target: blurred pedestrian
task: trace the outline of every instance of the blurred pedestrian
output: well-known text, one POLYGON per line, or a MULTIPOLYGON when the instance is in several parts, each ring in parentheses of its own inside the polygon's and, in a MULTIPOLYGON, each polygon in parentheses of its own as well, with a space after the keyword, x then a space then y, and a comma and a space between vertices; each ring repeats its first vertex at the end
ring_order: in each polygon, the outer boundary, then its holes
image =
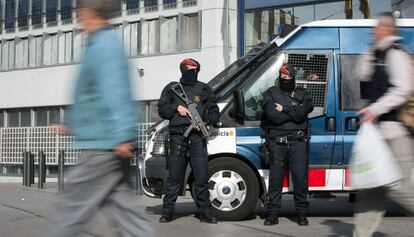
MULTIPOLYGON (((382 218, 385 213, 385 203, 386 197, 390 197, 404 208, 412 215, 414 212, 414 187, 411 181, 414 153, 413 148, 413 144, 408 131, 398 119, 397 114, 398 109, 407 102, 409 96, 411 95, 414 81, 412 77, 413 73, 413 69, 410 56, 404 48, 400 45, 401 38, 397 36, 396 21, 392 12, 384 12, 379 15, 377 26, 373 29, 374 43, 369 49, 359 60, 358 77, 361 81, 361 97, 367 99, 372 103, 367 107, 357 112, 362 115, 362 122, 372 122, 377 124, 392 151, 396 161, 400 168, 403 176, 398 185, 376 188, 361 191, 357 194, 355 216, 355 226, 354 235, 359 237, 372 236, 380 224, 382 218)), ((384 170, 384 175, 387 171, 388 170, 384 170)))
POLYGON ((71 237, 79 235, 81 225, 90 220, 101 206, 107 210, 118 227, 121 236, 153 236, 153 229, 151 223, 143 216, 144 208, 138 205, 139 199, 133 194, 130 182, 130 159, 133 155, 134 146, 137 136, 137 120, 136 109, 132 100, 130 89, 128 67, 121 43, 113 31, 108 19, 115 1, 111 0, 78 0, 77 18, 84 32, 90 35, 74 94, 74 103, 69 109, 66 122, 68 126, 60 125, 56 127, 57 132, 64 133, 71 132, 77 139, 76 148, 82 150, 78 165, 66 175, 64 192, 58 195, 57 205, 53 208, 55 214, 52 219, 50 236, 71 237))

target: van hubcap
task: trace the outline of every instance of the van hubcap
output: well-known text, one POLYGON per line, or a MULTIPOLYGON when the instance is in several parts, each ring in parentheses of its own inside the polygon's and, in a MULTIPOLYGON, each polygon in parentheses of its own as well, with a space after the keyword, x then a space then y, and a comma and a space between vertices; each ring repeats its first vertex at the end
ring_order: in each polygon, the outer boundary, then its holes
POLYGON ((209 181, 210 200, 211 200, 213 207, 222 211, 231 211, 236 209, 242 204, 245 199, 247 190, 245 181, 239 174, 233 171, 227 170, 221 170, 212 175, 209 181))

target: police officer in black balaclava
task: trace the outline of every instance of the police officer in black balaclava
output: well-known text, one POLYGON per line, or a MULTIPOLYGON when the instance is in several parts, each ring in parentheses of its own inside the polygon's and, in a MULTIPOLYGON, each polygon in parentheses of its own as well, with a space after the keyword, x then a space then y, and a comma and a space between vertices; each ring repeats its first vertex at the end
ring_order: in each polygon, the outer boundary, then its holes
POLYGON ((270 156, 269 158, 271 167, 269 180, 267 213, 264 225, 273 225, 278 224, 278 216, 281 203, 284 175, 286 169, 290 169, 293 183, 295 204, 298 215, 297 223, 301 226, 309 225, 306 217, 308 206, 307 196, 308 190, 308 155, 307 151, 308 141, 308 115, 313 109, 312 99, 305 89, 296 87, 294 68, 287 64, 283 64, 279 71, 279 75, 278 86, 273 86, 263 93, 263 100, 261 104, 264 114, 262 124, 266 140, 265 145, 270 156))
MULTIPOLYGON (((191 124, 188 116, 189 112, 185 104, 170 88, 178 82, 172 82, 166 86, 162 92, 158 105, 158 112, 160 117, 169 120, 169 130, 170 138, 167 164, 169 171, 169 175, 165 184, 165 196, 163 200, 163 213, 159 221, 165 223, 173 221, 173 214, 177 197, 182 188, 185 174, 188 163, 190 160, 195 184, 196 194, 196 203, 199 213, 195 216, 199 216, 200 222, 213 223, 218 223, 210 212, 211 204, 209 197, 208 178, 208 159, 206 139, 202 135, 198 128, 194 127, 188 137, 184 137, 184 132, 191 124)), ((195 59, 186 59, 181 62, 180 67, 182 75, 180 82, 188 98, 197 104, 198 111, 206 125, 215 126, 219 121, 219 110, 216 97, 208 85, 197 80, 200 69, 200 65, 195 59)))

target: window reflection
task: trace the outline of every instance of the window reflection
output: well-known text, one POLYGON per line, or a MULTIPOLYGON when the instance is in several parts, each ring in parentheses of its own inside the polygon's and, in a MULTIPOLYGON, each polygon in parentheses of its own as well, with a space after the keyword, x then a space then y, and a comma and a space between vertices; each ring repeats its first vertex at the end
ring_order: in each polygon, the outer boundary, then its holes
POLYGON ((398 5, 393 5, 391 0, 344 0, 342 1, 336 1, 325 3, 304 5, 285 8, 277 8, 258 11, 254 11, 245 13, 245 52, 247 52, 255 45, 261 42, 268 42, 275 38, 280 31, 280 27, 286 25, 295 25, 295 26, 317 20, 348 19, 354 19, 375 18, 379 12, 397 10, 398 5))

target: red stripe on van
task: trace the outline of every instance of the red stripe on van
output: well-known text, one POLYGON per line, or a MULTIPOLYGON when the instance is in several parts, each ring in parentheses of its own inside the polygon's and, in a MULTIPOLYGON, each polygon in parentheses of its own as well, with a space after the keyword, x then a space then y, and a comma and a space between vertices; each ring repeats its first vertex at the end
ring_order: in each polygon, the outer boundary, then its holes
POLYGON ((308 177, 309 187, 325 187, 326 185, 326 169, 310 169, 309 171, 309 175, 308 177))
POLYGON ((345 182, 344 186, 346 187, 350 187, 350 169, 345 169, 344 175, 346 176, 344 178, 345 182))
POLYGON ((283 187, 289 187, 289 171, 287 170, 285 170, 285 173, 283 183, 283 187))

